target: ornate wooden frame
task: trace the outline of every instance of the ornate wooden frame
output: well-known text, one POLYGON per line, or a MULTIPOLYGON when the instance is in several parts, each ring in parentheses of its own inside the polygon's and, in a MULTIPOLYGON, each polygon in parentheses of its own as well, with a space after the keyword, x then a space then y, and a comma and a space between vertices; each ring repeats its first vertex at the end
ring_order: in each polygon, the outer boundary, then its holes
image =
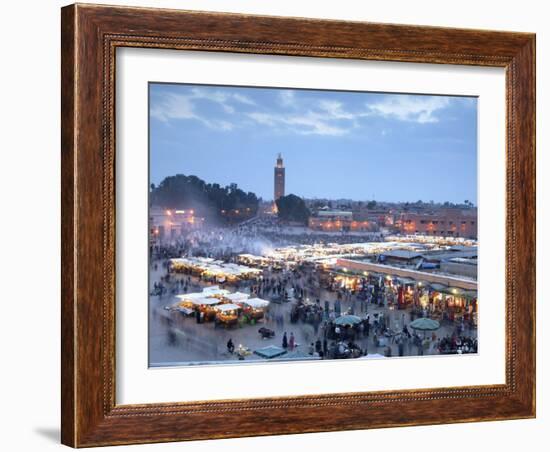
POLYGON ((76 447, 355 429, 535 417, 535 38, 533 34, 351 22, 86 5, 77 4, 62 8, 62 420, 62 443, 76 447), (309 396, 121 406, 115 404, 115 253, 114 88, 115 48, 128 46, 226 52, 232 52, 505 67, 506 73, 507 136, 506 205, 506 383, 502 385, 338 394, 309 396))

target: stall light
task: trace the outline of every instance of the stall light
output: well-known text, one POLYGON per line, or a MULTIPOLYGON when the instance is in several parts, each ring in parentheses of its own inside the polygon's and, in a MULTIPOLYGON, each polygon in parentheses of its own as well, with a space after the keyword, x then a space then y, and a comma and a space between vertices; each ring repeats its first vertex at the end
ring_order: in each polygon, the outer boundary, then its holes
POLYGON ((173 215, 171 214, 173 213, 169 210, 166 210, 166 214, 169 216, 173 215))

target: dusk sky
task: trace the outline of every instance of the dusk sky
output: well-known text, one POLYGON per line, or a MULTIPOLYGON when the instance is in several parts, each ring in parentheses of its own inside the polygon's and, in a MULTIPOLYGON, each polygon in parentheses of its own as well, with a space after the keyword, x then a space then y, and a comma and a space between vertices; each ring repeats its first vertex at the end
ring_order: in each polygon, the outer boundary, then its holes
POLYGON ((273 199, 273 170, 278 152, 282 154, 286 170, 286 194, 292 193, 305 198, 348 198, 356 200, 461 202, 469 200, 477 204, 477 98, 352 92, 169 84, 150 85, 150 180, 157 185, 164 177, 177 174, 195 175, 209 183, 236 184, 245 191, 252 191, 266 200, 273 199))

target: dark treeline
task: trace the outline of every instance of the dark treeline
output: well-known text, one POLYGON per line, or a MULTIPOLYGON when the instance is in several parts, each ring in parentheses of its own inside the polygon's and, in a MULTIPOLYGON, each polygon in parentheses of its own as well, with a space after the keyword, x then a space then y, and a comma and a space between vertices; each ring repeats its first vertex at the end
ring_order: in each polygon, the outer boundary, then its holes
POLYGON ((311 213, 307 207, 303 199, 293 194, 289 194, 289 195, 281 197, 276 201, 278 216, 282 220, 302 223, 307 225, 311 213))
POLYGON ((173 176, 166 177, 158 186, 151 185, 151 204, 171 209, 194 209, 197 215, 219 220, 224 219, 241 218, 256 215, 260 199, 253 193, 244 191, 235 184, 224 186, 216 183, 210 184, 193 175, 189 176, 178 174, 173 176))

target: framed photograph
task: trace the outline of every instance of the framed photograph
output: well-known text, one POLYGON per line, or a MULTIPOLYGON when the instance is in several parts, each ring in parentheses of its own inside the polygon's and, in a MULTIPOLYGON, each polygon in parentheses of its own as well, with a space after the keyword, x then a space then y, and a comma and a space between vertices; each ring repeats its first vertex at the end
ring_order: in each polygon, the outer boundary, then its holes
POLYGON ((535 417, 535 38, 534 34, 75 4, 62 8, 62 443, 79 447, 526 418, 535 417))

